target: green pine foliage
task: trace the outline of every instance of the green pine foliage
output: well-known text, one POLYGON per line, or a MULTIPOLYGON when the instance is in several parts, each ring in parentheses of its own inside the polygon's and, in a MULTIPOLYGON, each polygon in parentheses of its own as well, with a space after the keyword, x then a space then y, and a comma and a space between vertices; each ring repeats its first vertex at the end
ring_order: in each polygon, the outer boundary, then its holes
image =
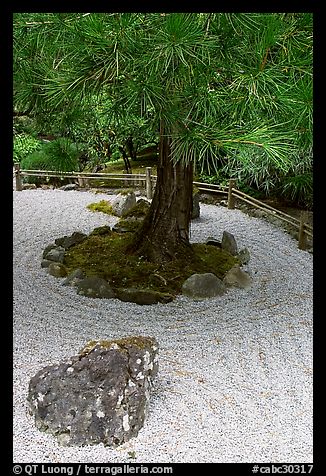
POLYGON ((19 163, 29 155, 35 151, 39 150, 42 146, 42 141, 39 140, 28 134, 25 133, 15 134, 13 141, 13 159, 14 163, 19 163))
MULTIPOLYGON (((21 164, 21 168, 27 170, 51 170, 61 172, 67 172, 78 171, 79 166, 78 159, 80 153, 76 145, 66 138, 61 138, 45 143, 38 149, 34 151, 22 159, 21 164)), ((29 183, 38 183, 39 179, 32 177, 27 177, 29 183)))
POLYGON ((267 194, 280 193, 288 198, 308 204, 312 195, 312 60, 313 34, 312 13, 295 13, 66 13, 15 13, 14 18, 14 101, 16 110, 31 110, 36 117, 55 122, 62 133, 78 142, 84 141, 95 156, 106 154, 106 142, 110 145, 112 154, 117 154, 131 137, 136 148, 142 146, 142 142, 156 140, 162 125, 171 139, 171 160, 185 164, 194 162, 198 171, 209 176, 219 175, 237 178, 242 184, 267 194))

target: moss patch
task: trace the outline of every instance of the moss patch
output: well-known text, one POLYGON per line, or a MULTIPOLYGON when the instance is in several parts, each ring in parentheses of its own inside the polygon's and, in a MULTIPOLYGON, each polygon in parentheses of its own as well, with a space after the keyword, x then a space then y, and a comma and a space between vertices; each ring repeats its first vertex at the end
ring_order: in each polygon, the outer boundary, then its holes
POLYGON ((112 205, 108 202, 110 201, 102 200, 99 202, 92 203, 88 205, 87 204, 87 208, 92 211, 96 211, 104 213, 111 215, 115 215, 115 213, 113 211, 112 205))
POLYGON ((91 235, 108 235, 112 233, 110 226, 109 226, 106 225, 95 228, 91 233, 91 235))
POLYGON ((139 228, 143 220, 135 219, 128 218, 130 219, 120 219, 117 225, 120 228, 122 228, 128 231, 129 232, 136 232, 139 228))
POLYGON ((122 215, 123 218, 133 217, 138 218, 144 218, 146 215, 150 207, 150 204, 144 200, 137 202, 132 208, 122 215))
POLYGON ((230 268, 239 263, 238 259, 234 257, 227 252, 219 248, 202 244, 192 244, 194 254, 191 260, 187 257, 180 257, 170 262, 160 265, 144 260, 142 256, 137 256, 127 251, 133 238, 133 233, 122 234, 116 233, 101 234, 91 233, 85 241, 72 247, 66 252, 64 261, 68 274, 78 268, 82 269, 87 276, 98 276, 107 280, 113 288, 127 288, 150 289, 161 292, 175 295, 180 294, 183 282, 194 273, 205 273, 210 272, 222 279, 230 268), (163 279, 152 279, 154 275, 163 279))
POLYGON ((119 192, 120 195, 124 195, 125 196, 131 193, 134 193, 134 190, 132 188, 129 188, 125 189, 121 189, 119 192))

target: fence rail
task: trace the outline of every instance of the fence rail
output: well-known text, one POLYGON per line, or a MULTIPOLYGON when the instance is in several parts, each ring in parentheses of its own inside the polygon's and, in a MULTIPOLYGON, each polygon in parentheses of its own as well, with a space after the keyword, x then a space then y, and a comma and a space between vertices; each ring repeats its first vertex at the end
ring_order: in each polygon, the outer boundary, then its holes
MULTIPOLYGON (((227 205, 229 209, 235 209, 235 199, 239 200, 273 215, 294 227, 298 230, 298 245, 299 249, 307 249, 307 237, 313 238, 313 227, 307 223, 307 213, 304 211, 301 212, 300 220, 293 217, 280 210, 274 208, 235 188, 235 179, 230 179, 228 186, 222 186, 200 182, 192 182, 200 191, 227 195, 227 205)), ((146 167, 146 174, 107 173, 69 172, 64 172, 37 170, 21 170, 19 164, 15 164, 15 168, 16 190, 19 191, 23 190, 23 182, 22 178, 25 176, 48 177, 66 178, 79 179, 82 186, 89 180, 99 179, 104 180, 113 180, 122 181, 126 184, 130 181, 130 185, 141 184, 145 186, 147 198, 152 199, 153 191, 155 187, 157 177, 153 175, 151 167, 146 167)))

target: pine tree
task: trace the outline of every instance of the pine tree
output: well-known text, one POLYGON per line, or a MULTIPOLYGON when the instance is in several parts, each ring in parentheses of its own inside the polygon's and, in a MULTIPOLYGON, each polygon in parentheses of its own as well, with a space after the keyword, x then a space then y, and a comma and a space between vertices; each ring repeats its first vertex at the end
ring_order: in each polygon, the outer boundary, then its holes
POLYGON ((111 13, 69 14, 16 14, 14 21, 15 56, 14 67, 15 74, 14 93, 16 107, 39 114, 50 108, 59 112, 101 94, 107 95, 112 103, 108 113, 112 121, 127 120, 128 115, 135 114, 150 120, 160 139, 156 187, 150 210, 132 246, 133 251, 159 263, 172 259, 181 254, 190 253, 189 234, 192 206, 193 166, 201 167, 205 163, 213 169, 230 160, 250 160, 250 154, 257 154, 273 168, 287 172, 292 157, 311 147, 312 35, 312 15, 308 13, 292 14, 270 13, 208 13, 111 13))

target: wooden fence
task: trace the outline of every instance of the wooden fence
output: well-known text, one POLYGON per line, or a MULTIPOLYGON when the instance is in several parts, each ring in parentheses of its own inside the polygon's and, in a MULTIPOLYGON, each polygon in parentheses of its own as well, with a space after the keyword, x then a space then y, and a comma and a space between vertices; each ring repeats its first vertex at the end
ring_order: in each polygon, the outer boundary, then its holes
MULTIPOLYGON (((293 226, 298 232, 298 248, 305 250, 307 247, 307 237, 313 238, 313 227, 307 223, 307 212, 303 211, 301 213, 300 220, 295 218, 256 199, 235 188, 236 183, 234 179, 229 179, 229 186, 222 186, 200 182, 193 182, 194 185, 201 191, 217 194, 224 194, 227 198, 227 207, 234 210, 236 199, 245 202, 251 206, 262 210, 293 226)), ((46 177, 69 178, 78 180, 80 186, 86 186, 89 180, 95 179, 108 180, 123 181, 125 186, 143 186, 146 191, 146 197, 151 200, 157 177, 153 175, 151 167, 146 167, 146 174, 126 174, 79 172, 64 172, 37 170, 21 170, 19 164, 15 164, 15 170, 16 190, 19 191, 23 190, 23 177, 27 176, 46 177)))

